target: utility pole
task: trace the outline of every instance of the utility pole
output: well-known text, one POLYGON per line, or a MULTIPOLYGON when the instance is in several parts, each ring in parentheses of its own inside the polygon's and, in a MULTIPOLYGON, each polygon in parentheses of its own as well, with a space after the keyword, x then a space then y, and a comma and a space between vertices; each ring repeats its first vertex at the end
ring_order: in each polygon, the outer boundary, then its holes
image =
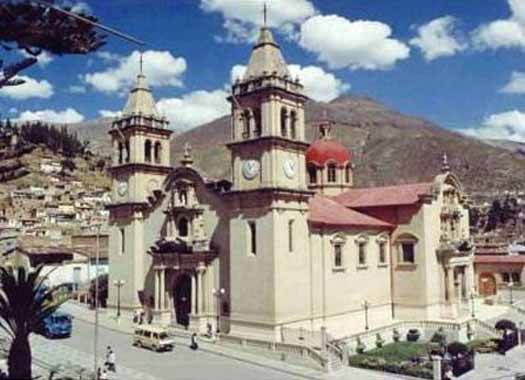
POLYGON ((98 316, 98 312, 99 290, 99 268, 100 246, 100 229, 101 225, 99 223, 97 226, 96 248, 95 271, 95 320, 94 343, 94 372, 95 376, 97 375, 98 365, 98 323, 99 325, 98 316))

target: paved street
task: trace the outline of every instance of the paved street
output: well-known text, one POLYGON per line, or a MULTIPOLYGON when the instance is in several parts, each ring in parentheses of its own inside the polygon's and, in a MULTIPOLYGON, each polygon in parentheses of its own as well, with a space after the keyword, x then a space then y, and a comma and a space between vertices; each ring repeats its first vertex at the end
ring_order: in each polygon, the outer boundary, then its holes
POLYGON ((525 373, 525 347, 523 346, 509 351, 505 356, 497 354, 492 354, 476 355, 476 369, 459 378, 462 380, 513 380, 516 373, 525 373))
MULTIPOLYGON (((201 351, 192 351, 187 346, 178 344, 172 353, 158 353, 143 349, 132 347, 129 335, 124 334, 104 328, 100 328, 99 352, 101 363, 107 345, 114 347, 117 357, 117 379, 142 379, 146 380, 163 379, 196 379, 218 378, 222 376, 226 379, 277 379, 284 380, 298 378, 277 371, 248 364, 238 361, 201 351)), ((33 340, 33 352, 36 357, 49 363, 76 364, 83 365, 91 369, 93 361, 93 325, 75 318, 73 335, 71 338, 51 341, 36 335, 33 340)))

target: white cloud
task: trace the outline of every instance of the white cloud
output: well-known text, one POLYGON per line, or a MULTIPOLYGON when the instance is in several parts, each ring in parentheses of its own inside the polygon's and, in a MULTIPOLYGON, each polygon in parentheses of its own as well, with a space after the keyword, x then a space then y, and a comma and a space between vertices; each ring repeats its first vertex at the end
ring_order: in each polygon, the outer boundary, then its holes
POLYGON ((45 51, 43 51, 37 56, 35 56, 31 55, 24 50, 19 50, 19 52, 22 56, 27 57, 36 58, 37 60, 37 64, 41 67, 46 67, 49 63, 53 61, 53 55, 45 51))
POLYGON ((482 127, 475 129, 470 129, 464 130, 464 132, 475 137, 493 139, 501 139, 525 142, 525 113, 515 110, 505 112, 491 115, 484 119, 482 127))
POLYGON ((317 54, 320 61, 325 62, 332 68, 368 69, 373 70, 391 68, 398 61, 408 58, 410 50, 405 44, 391 37, 392 31, 388 25, 380 22, 363 20, 352 21, 336 15, 313 16, 302 24, 299 43, 303 48, 317 54))
POLYGON ((62 111, 57 111, 49 109, 40 110, 36 111, 25 111, 21 113, 19 117, 16 121, 20 122, 31 121, 43 121, 52 123, 65 124, 82 122, 85 119, 84 116, 74 109, 72 108, 68 108, 62 111))
MULTIPOLYGON (((120 57, 117 61, 117 65, 100 72, 88 73, 81 78, 95 89, 102 92, 109 93, 120 92, 130 87, 134 82, 139 69, 139 60, 140 54, 137 50, 126 57, 120 57)), ((143 70, 148 82, 150 86, 170 86, 181 87, 183 84, 180 78, 186 69, 186 62, 184 58, 180 57, 174 57, 169 51, 156 51, 148 50, 143 53, 143 70)))
POLYGON ((120 111, 116 111, 108 110, 102 109, 104 110, 99 110, 98 112, 101 117, 109 118, 113 118, 118 117, 122 115, 122 112, 120 111))
MULTIPOLYGON (((224 19, 223 27, 226 29, 226 37, 219 36, 216 40, 236 43, 252 41, 256 38, 258 27, 262 24, 263 18, 262 12, 265 1, 263 0, 240 1, 236 0, 201 0, 201 9, 208 13, 215 12, 221 13, 224 19)), ((297 26, 309 17, 313 16, 317 12, 311 1, 307 0, 274 0, 268 3, 268 9, 267 24, 291 38, 295 37, 297 30, 297 26)))
POLYGON ((418 35, 409 41, 410 44, 421 49, 423 55, 426 61, 430 61, 440 57, 451 56, 467 48, 467 44, 461 41, 462 38, 455 29, 458 20, 451 16, 445 16, 433 20, 426 24, 422 25, 417 28, 418 35))
POLYGON ((214 120, 230 112, 230 106, 226 99, 228 93, 223 90, 220 89, 212 91, 199 90, 184 95, 178 98, 166 98, 160 99, 157 103, 157 107, 160 113, 166 116, 170 121, 170 125, 172 129, 185 130, 214 120))
POLYGON ((70 85, 67 91, 70 93, 75 94, 83 94, 87 92, 86 88, 84 86, 80 85, 70 85))
MULTIPOLYGON (((292 64, 288 66, 292 78, 299 77, 301 83, 304 87, 305 94, 309 97, 317 101, 322 101, 329 102, 350 89, 350 85, 337 78, 334 74, 325 71, 321 68, 316 66, 308 66, 302 67, 299 65, 292 64)), ((242 77, 247 67, 243 65, 234 65, 231 70, 231 79, 232 83, 238 78, 242 78, 242 77)))
POLYGON ((516 48, 525 49, 525 0, 507 0, 511 11, 511 17, 507 19, 501 19, 482 25, 472 32, 472 38, 475 45, 480 49, 516 48))
POLYGON ((20 85, 14 86, 7 86, 0 89, 0 96, 9 97, 13 99, 19 100, 23 100, 31 98, 47 98, 51 97, 54 93, 53 87, 48 81, 44 80, 40 81, 27 76, 20 75, 14 78, 25 80, 25 83, 20 85))
POLYGON ((516 94, 525 94, 525 72, 521 72, 515 71, 516 72, 512 72, 511 77, 509 81, 501 90, 501 92, 505 93, 516 94))

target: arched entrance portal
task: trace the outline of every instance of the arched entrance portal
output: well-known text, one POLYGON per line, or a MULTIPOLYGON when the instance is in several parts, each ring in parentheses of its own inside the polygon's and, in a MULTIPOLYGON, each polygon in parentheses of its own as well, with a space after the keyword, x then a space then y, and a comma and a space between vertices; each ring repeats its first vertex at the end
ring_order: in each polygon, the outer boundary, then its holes
POLYGON ((176 281, 175 286, 173 291, 176 320, 177 324, 183 325, 185 327, 189 325, 189 315, 191 312, 191 277, 187 274, 181 274, 176 281))
POLYGON ((479 276, 479 290, 480 294, 484 297, 495 295, 497 290, 496 283, 496 281, 494 275, 489 273, 484 273, 479 276))

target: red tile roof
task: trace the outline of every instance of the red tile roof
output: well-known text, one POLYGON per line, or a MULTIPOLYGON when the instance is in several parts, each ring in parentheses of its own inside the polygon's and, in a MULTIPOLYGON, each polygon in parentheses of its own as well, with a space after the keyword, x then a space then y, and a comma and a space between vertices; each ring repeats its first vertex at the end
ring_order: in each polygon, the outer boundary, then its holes
POLYGON ((309 222, 313 224, 336 227, 373 228, 387 229, 393 227, 392 225, 388 223, 375 218, 347 208, 331 199, 320 195, 316 195, 310 199, 309 206, 309 222))
POLYGON ((324 167, 327 162, 332 161, 338 166, 341 167, 351 162, 351 153, 347 148, 337 141, 323 138, 312 143, 306 152, 306 160, 307 164, 314 164, 317 166, 324 167))
POLYGON ((475 263, 496 263, 507 264, 518 263, 525 264, 525 255, 483 255, 474 257, 475 263))
POLYGON ((335 200, 347 207, 357 208, 387 206, 398 206, 416 204, 422 196, 431 194, 432 182, 422 183, 370 188, 351 189, 335 197, 335 200))

